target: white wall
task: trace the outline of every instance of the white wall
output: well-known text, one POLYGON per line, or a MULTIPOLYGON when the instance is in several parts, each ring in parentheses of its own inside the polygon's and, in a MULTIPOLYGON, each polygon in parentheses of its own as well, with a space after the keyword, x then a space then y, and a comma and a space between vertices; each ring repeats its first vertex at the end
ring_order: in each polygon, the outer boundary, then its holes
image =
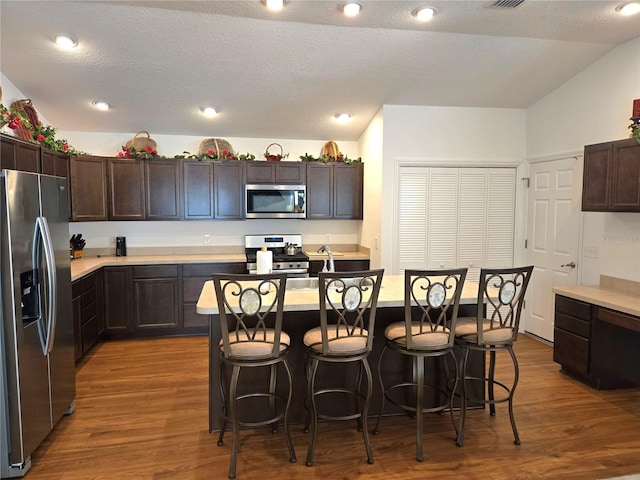
POLYGON ((383 148, 383 113, 381 108, 377 113, 359 140, 359 147, 360 155, 367 160, 364 166, 364 184, 363 205, 364 211, 360 237, 362 245, 370 249, 370 268, 380 268, 382 264, 380 243, 382 230, 381 221, 382 196, 383 180, 382 176, 383 148))
MULTIPOLYGON (((265 160, 263 155, 270 143, 276 143, 281 145, 285 154, 289 153, 288 161, 298 161, 300 156, 306 153, 318 157, 325 141, 309 140, 275 139, 229 137, 225 138, 237 153, 251 153, 255 155, 257 160, 265 160)), ((126 142, 132 138, 136 132, 111 133, 100 133, 69 131, 58 131, 60 137, 65 138, 77 149, 99 156, 116 156, 126 142)), ((157 150, 160 155, 171 157, 182 154, 186 151, 197 155, 203 137, 199 136, 167 135, 160 135, 149 132, 151 136, 157 143, 157 150)), ((342 141, 337 143, 341 152, 351 157, 358 157, 358 143, 342 141)), ((274 146, 269 148, 270 153, 279 153, 279 148, 274 146)))
POLYGON ((399 163, 406 162, 443 166, 504 165, 519 165, 525 157, 525 111, 521 109, 395 106, 385 105, 383 109, 384 120, 382 178, 380 209, 381 266, 392 273, 395 248, 393 236, 397 222, 395 201, 396 175, 399 163))
MULTIPOLYGON (((559 88, 538 102, 527 110, 527 158, 561 157, 568 152, 581 152, 585 145, 628 138, 633 99, 640 98, 640 37, 609 52, 559 88)), ((640 282, 640 213, 602 213, 586 212, 582 214, 583 228, 582 245, 598 247, 598 259, 588 258, 581 255, 577 262, 581 264, 581 284, 597 284, 601 274, 640 282)))
MULTIPOLYGON (((0 102, 8 108, 12 102, 17 100, 24 99, 25 95, 0 71, 0 84, 2 88, 2 97, 0 100, 0 102)), ((38 112, 39 120, 43 123, 48 124, 48 121, 38 112)))

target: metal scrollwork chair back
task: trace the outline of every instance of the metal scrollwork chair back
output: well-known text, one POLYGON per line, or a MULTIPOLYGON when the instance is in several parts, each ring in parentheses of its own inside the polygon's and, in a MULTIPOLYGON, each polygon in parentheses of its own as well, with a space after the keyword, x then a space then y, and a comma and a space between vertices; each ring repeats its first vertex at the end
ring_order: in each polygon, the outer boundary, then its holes
POLYGON ((367 429, 367 417, 373 385, 371 370, 367 359, 373 347, 373 341, 377 303, 384 271, 380 269, 354 272, 320 272, 319 280, 320 325, 307 331, 303 338, 307 360, 306 364, 307 390, 306 398, 307 418, 305 425, 305 432, 311 431, 306 462, 307 466, 312 466, 318 420, 355 420, 363 435, 368 463, 373 463, 373 456, 367 429), (353 364, 358 368, 353 382, 347 373, 352 371, 345 365, 343 371, 345 379, 340 385, 335 378, 331 385, 316 388, 316 379, 319 364, 353 364), (319 397, 329 395, 344 396, 347 401, 337 403, 345 409, 344 414, 320 412, 317 403, 319 397), (366 391, 362 389, 363 372, 366 379, 366 391))
POLYGON ((489 405, 490 413, 494 417, 497 403, 508 403, 509 415, 516 445, 521 444, 513 412, 513 399, 519 379, 519 368, 517 358, 513 350, 513 344, 517 339, 520 319, 527 289, 533 270, 532 266, 499 269, 481 269, 477 301, 477 313, 475 317, 459 318, 455 329, 456 343, 462 350, 462 357, 460 361, 460 372, 462 383, 461 408, 457 442, 458 447, 463 445, 467 406, 469 401, 469 390, 466 385, 470 382, 481 382, 487 385, 488 398, 476 398, 472 399, 489 405), (514 372, 512 383, 508 385, 496 379, 496 354, 502 351, 507 352, 513 364, 514 372), (468 373, 469 358, 470 352, 476 352, 483 357, 489 355, 489 371, 481 378, 468 373), (497 385, 506 395, 497 399, 494 390, 497 385))
POLYGON ((256 427, 271 425, 273 433, 277 432, 278 422, 283 421, 290 462, 295 462, 296 458, 290 433, 288 417, 292 394, 292 377, 287 357, 291 343, 289 335, 282 330, 284 297, 286 285, 286 273, 257 275, 235 274, 212 274, 217 301, 221 331, 221 337, 218 347, 220 355, 219 386, 223 404, 220 411, 221 427, 217 446, 222 446, 227 422, 231 423, 233 442, 228 477, 234 479, 240 443, 239 434, 241 426, 256 427), (238 386, 241 368, 269 367, 268 387, 261 388, 262 384, 258 381, 239 390, 238 386), (277 389, 278 365, 282 365, 288 381, 288 390, 277 389), (231 370, 228 381, 224 380, 225 368, 231 370), (241 420, 242 412, 250 414, 251 419, 241 420), (254 403, 264 401, 266 409, 254 403), (249 402, 244 410, 240 408, 245 402, 249 402), (264 413, 258 420, 253 416, 264 413))

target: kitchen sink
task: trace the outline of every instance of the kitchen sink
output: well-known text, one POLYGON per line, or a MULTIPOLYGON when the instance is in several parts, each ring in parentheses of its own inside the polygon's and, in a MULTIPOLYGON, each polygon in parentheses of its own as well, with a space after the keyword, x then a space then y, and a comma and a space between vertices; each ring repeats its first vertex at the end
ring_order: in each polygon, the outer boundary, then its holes
POLYGON ((287 279, 286 288, 292 290, 318 290, 318 278, 300 278, 292 277, 287 279))
MULTIPOLYGON (((318 290, 319 284, 319 280, 317 277, 309 278, 300 278, 292 277, 287 279, 286 288, 289 290, 318 290)), ((345 278, 344 280, 345 286, 348 286, 356 284, 356 282, 360 281, 360 278, 345 278)), ((333 288, 335 288, 338 286, 334 283, 333 288)))

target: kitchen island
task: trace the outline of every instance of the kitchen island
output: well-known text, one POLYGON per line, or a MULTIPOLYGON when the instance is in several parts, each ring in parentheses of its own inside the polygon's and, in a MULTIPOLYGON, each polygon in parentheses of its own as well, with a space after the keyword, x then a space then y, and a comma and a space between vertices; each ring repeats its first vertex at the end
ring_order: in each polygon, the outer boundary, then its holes
MULTIPOLYGON (((287 289, 285 294, 283 328, 290 336, 292 344, 289 359, 293 380, 293 395, 290 416, 292 423, 304 423, 306 412, 304 408, 305 384, 303 335, 306 331, 319 325, 319 298, 317 289, 287 289)), ((378 360, 384 345, 384 330, 389 324, 403 319, 404 299, 404 275, 385 275, 378 298, 374 339, 374 347, 369 359, 374 379, 374 391, 370 412, 371 416, 379 414, 381 393, 378 378, 378 360)), ((220 361, 217 347, 221 337, 217 303, 213 283, 210 279, 204 284, 195 309, 200 314, 209 316, 209 380, 210 384, 209 415, 209 428, 212 432, 220 430, 219 411, 222 400, 218 386, 220 361)), ((401 378, 411 374, 411 360, 405 356, 388 353, 385 357, 383 377, 401 378)), ((459 316, 475 316, 477 308, 477 283, 465 282, 462 294, 459 316)), ((319 380, 343 378, 350 373, 344 365, 328 366, 318 373, 319 380)), ((445 380, 442 370, 428 359, 426 368, 427 378, 442 386, 445 380)), ((484 357, 478 352, 472 352, 473 375, 481 375, 484 371, 484 357)), ((241 381, 251 382, 260 381, 253 373, 248 371, 241 381)), ((484 388, 481 384, 476 392, 474 388, 473 396, 484 398, 484 388)), ((402 413, 400 409, 393 410, 390 405, 385 413, 402 413)), ((450 371, 454 371, 452 365, 450 371)))

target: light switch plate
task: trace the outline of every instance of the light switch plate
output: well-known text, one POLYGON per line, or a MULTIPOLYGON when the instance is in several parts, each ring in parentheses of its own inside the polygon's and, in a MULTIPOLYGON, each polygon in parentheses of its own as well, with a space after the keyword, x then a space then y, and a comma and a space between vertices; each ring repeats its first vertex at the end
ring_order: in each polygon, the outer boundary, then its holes
POLYGON ((584 257, 591 258, 596 258, 596 260, 599 256, 599 250, 597 246, 585 246, 584 249, 584 257))

